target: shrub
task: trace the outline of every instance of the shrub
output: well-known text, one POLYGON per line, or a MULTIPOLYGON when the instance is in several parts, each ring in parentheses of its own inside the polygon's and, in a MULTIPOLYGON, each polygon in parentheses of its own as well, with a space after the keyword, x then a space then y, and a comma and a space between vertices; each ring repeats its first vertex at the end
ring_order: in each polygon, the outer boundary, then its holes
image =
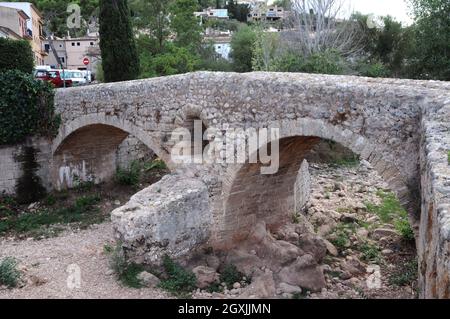
POLYGON ((10 288, 13 288, 17 286, 20 280, 21 274, 19 270, 17 268, 17 262, 14 258, 8 257, 7 257, 0 261, 0 283, 1 285, 5 285, 10 288))
POLYGON ((149 170, 158 169, 167 169, 167 164, 166 166, 165 162, 158 158, 150 162, 144 164, 144 170, 149 171, 149 170))
POLYGON ((362 260, 366 261, 367 262, 372 262, 379 263, 381 260, 380 250, 379 247, 374 244, 368 243, 369 242, 364 242, 364 243, 360 245, 359 250, 361 251, 362 255, 362 260))
POLYGON ((30 74, 33 72, 34 64, 34 59, 32 49, 29 42, 25 40, 14 40, 10 39, 0 38, 0 74, 9 70, 18 70, 22 72, 30 74))
POLYGON ((168 255, 163 257, 163 266, 168 278, 161 281, 159 286, 164 289, 175 295, 181 296, 185 296, 191 293, 196 287, 196 279, 195 274, 182 268, 180 265, 173 261, 168 255))
POLYGON ((41 81, 37 81, 30 75, 25 74, 16 70, 11 71, 0 72, 0 144, 11 144, 24 141, 26 137, 34 135, 49 136, 54 136, 59 128, 60 120, 59 116, 55 116, 53 102, 54 92, 50 85, 41 81))
POLYGON ((220 282, 222 282, 226 283, 227 287, 230 288, 232 287, 234 283, 243 281, 244 275, 240 272, 238 271, 235 265, 229 264, 224 267, 224 268, 220 275, 220 282))
POLYGON ((139 162, 137 161, 133 161, 127 169, 118 168, 116 172, 115 179, 117 183, 121 185, 125 185, 134 186, 138 184, 141 173, 141 166, 139 162))
POLYGON ((362 63, 358 68, 359 74, 363 76, 371 77, 375 78, 382 77, 387 77, 389 76, 389 72, 387 68, 380 62, 375 62, 377 63, 362 63))
POLYGON ((334 74, 343 74, 345 67, 345 62, 341 55, 337 52, 332 50, 328 50, 321 53, 317 53, 312 55, 308 57, 303 67, 303 71, 309 73, 334 74))
POLYGON ((135 263, 128 263, 126 260, 120 242, 114 247, 108 245, 104 245, 104 251, 106 254, 110 254, 110 258, 109 263, 111 268, 114 272, 121 283, 126 286, 132 288, 142 288, 142 285, 138 278, 137 279, 138 274, 144 271, 144 267, 135 263))

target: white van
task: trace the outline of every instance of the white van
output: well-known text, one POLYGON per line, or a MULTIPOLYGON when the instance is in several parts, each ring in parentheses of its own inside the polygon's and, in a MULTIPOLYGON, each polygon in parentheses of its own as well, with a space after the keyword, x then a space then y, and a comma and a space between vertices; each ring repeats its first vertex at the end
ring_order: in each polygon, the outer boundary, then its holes
POLYGON ((71 80, 74 86, 84 85, 88 83, 88 81, 85 76, 84 72, 79 70, 71 70, 65 69, 67 70, 59 70, 63 78, 67 80, 71 80))

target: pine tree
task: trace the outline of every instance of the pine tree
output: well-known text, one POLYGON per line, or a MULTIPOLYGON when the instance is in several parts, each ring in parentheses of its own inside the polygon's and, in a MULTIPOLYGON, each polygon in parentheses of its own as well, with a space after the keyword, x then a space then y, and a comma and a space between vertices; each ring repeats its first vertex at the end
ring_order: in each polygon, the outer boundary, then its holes
POLYGON ((139 71, 139 62, 134 39, 130 18, 130 12, 128 7, 127 0, 100 0, 100 12, 99 17, 100 27, 99 31, 100 35, 100 45, 102 56, 102 64, 105 82, 113 82, 131 80, 137 78, 139 71))

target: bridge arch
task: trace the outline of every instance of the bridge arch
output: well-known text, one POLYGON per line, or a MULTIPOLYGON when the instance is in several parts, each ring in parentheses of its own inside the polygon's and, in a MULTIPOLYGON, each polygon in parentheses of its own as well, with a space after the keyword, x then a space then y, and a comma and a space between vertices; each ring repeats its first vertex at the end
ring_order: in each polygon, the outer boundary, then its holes
POLYGON ((72 121, 65 123, 60 129, 57 136, 54 140, 52 146, 53 161, 52 174, 53 185, 58 189, 72 186, 72 179, 71 175, 74 175, 82 180, 89 180, 102 181, 110 178, 116 169, 115 157, 115 152, 120 144, 126 138, 131 135, 138 139, 166 163, 170 170, 176 169, 170 158, 170 154, 162 148, 159 141, 160 137, 149 133, 143 130, 129 121, 112 116, 107 116, 103 114, 91 114, 78 117, 72 121))
POLYGON ((247 230, 259 220, 264 220, 271 227, 275 228, 281 225, 291 218, 294 205, 294 187, 302 161, 316 144, 322 140, 330 140, 340 144, 370 163, 396 194, 404 207, 410 212, 411 220, 417 225, 416 217, 418 206, 418 201, 403 175, 395 165, 383 156, 386 152, 386 147, 373 142, 362 135, 321 120, 304 118, 299 120, 272 122, 268 127, 280 127, 279 146, 279 169, 277 173, 272 175, 260 175, 261 164, 252 164, 248 163, 230 166, 225 173, 223 187, 223 220, 220 240, 224 245, 241 240, 247 234, 247 230))

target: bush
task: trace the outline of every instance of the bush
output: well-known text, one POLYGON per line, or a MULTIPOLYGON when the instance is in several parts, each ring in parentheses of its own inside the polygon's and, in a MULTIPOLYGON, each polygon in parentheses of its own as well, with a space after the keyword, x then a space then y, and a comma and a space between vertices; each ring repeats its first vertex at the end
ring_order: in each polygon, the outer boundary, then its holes
POLYGON ((14 258, 8 257, 7 257, 0 261, 0 283, 1 285, 5 285, 10 288, 13 288, 17 286, 19 282, 21 275, 20 271, 17 268, 17 262, 14 258))
POLYGON ((115 179, 115 180, 118 184, 123 185, 134 186, 138 184, 141 173, 141 166, 139 162, 137 161, 133 161, 127 169, 118 168, 116 172, 115 179))
POLYGON ((46 83, 33 79, 33 77, 16 70, 0 72, 0 145, 5 144, 11 144, 24 141, 26 137, 34 135, 49 136, 54 136, 59 128, 60 118, 55 115, 53 102, 54 92, 52 88, 46 83))
POLYGON ((343 74, 345 67, 345 62, 341 55, 337 51, 329 50, 324 52, 314 54, 308 57, 303 67, 303 71, 307 73, 333 74, 343 74))
POLYGON ((227 287, 230 288, 232 287, 234 283, 243 281, 244 275, 240 272, 238 271, 235 265, 229 264, 224 267, 224 268, 220 275, 220 282, 222 282, 226 283, 227 287))
POLYGON ((363 76, 376 78, 381 77, 387 77, 389 76, 389 72, 387 68, 380 62, 375 62, 377 63, 363 63, 358 66, 358 70, 360 75, 363 76))
POLYGON ((34 62, 33 53, 29 42, 25 40, 15 40, 0 38, 0 74, 9 70, 18 70, 25 73, 32 74, 34 66, 34 62))
POLYGON ((168 278, 161 281, 159 286, 175 295, 180 296, 185 296, 191 293, 196 287, 196 278, 195 274, 182 268, 179 264, 176 263, 167 255, 163 257, 163 266, 168 278))

